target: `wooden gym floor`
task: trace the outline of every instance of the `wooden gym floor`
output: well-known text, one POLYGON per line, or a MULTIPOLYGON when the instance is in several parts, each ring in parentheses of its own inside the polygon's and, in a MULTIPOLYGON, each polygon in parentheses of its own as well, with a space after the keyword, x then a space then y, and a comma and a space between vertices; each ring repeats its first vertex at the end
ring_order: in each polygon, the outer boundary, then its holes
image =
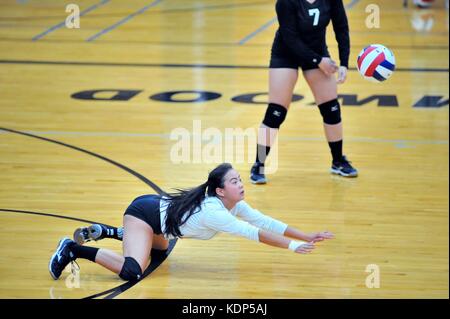
MULTIPOLYGON (((222 298, 448 298, 448 211, 448 96, 448 11, 440 0, 431 11, 402 7, 401 1, 345 0, 350 23, 352 47, 348 80, 340 89, 345 134, 344 149, 361 174, 354 180, 329 175, 330 158, 318 111, 302 76, 295 91, 304 98, 293 104, 279 137, 278 169, 266 186, 253 186, 247 175, 256 151, 253 144, 243 160, 233 162, 246 183, 246 200, 261 211, 306 231, 331 230, 337 239, 322 244, 310 255, 304 256, 222 234, 209 241, 179 240, 167 260, 145 279, 121 293, 112 289, 124 283, 115 275, 90 262, 80 260, 81 273, 65 272, 57 282, 48 275, 47 263, 59 239, 89 221, 120 225, 125 207, 138 195, 155 192, 149 181, 165 190, 201 184, 215 164, 206 161, 175 163, 170 155, 176 142, 170 135, 178 127, 192 133, 194 125, 201 124, 201 131, 216 127, 222 135, 221 146, 232 143, 224 134, 226 128, 257 128, 266 110, 269 50, 277 26, 273 0, 203 0, 123 1, 77 0, 81 12, 80 29, 65 28, 67 1, 3 0, 0 4, 0 298, 222 298), (359 50, 371 43, 383 43, 395 52, 398 69, 386 83, 374 84, 363 80, 354 68, 359 50), (113 92, 98 92, 96 100, 73 98, 73 94, 91 90, 128 90, 130 95, 122 100, 110 100, 113 92), (375 2, 381 10, 380 28, 366 28, 366 6, 375 2), (367 288, 367 277, 378 275, 380 288, 367 288), (199 100, 199 93, 185 91, 216 92, 215 99, 199 100), (260 92, 251 103, 237 102, 242 96, 260 92), (169 100, 171 91, 183 91, 169 100)), ((121 251, 121 242, 105 240, 92 245, 121 251)), ((332 31, 327 42, 334 58, 338 55, 332 31)), ((191 135, 190 152, 201 152, 207 143, 195 146, 191 135)))

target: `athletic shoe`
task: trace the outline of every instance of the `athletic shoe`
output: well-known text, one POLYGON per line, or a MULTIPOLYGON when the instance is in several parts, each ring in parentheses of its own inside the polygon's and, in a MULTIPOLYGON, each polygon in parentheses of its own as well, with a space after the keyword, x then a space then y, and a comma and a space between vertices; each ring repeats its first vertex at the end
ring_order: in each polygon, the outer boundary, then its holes
MULTIPOLYGON (((112 229, 105 226, 101 224, 92 224, 91 226, 85 227, 81 227, 76 229, 73 235, 73 239, 77 244, 81 245, 92 240, 97 241, 114 235, 112 229)), ((123 227, 119 227, 117 230, 119 240, 122 240, 123 236, 123 227)))
POLYGON ((267 180, 264 173, 264 164, 258 163, 256 163, 252 166, 250 174, 250 179, 253 184, 266 184, 267 182, 267 180))
POLYGON ((55 281, 60 277, 62 272, 68 264, 76 259, 73 254, 70 250, 70 245, 76 243, 67 237, 60 240, 57 247, 56 252, 52 256, 49 262, 49 270, 50 274, 55 281))
POLYGON ((351 162, 347 160, 348 159, 344 156, 343 155, 341 161, 337 162, 333 161, 332 166, 330 170, 331 173, 339 175, 346 177, 354 177, 358 176, 358 171, 353 166, 352 168, 351 162))

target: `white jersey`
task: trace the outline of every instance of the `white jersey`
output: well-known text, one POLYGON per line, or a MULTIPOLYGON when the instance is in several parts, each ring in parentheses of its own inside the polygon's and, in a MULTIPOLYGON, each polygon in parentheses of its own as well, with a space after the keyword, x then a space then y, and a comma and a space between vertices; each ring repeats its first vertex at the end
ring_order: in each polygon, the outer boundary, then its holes
MULTIPOLYGON (((229 211, 218 197, 213 196, 211 197, 206 197, 202 203, 198 211, 190 217, 180 228, 183 238, 210 239, 219 232, 245 237, 251 240, 259 241, 259 236, 258 232, 260 228, 279 234, 284 234, 287 225, 277 220, 263 214, 257 210, 252 208, 243 200, 239 202, 229 211), (236 216, 242 218, 243 220, 236 218, 236 216)), ((160 202, 161 222, 161 228, 163 233, 165 233, 165 223, 169 201, 162 198, 160 202)), ((172 239, 174 236, 163 234, 168 239, 172 239)))

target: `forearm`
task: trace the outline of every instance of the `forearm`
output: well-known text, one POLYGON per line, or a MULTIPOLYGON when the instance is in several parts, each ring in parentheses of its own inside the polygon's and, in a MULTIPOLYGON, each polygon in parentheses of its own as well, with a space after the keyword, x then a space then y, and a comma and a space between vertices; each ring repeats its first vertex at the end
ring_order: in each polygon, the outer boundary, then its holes
POLYGON ((348 68, 349 59, 350 51, 350 42, 349 38, 347 33, 347 35, 342 35, 341 37, 337 37, 338 44, 339 50, 340 65, 345 67, 348 68))
POLYGON ((272 246, 282 248, 288 248, 291 241, 289 238, 273 233, 260 229, 258 234, 259 236, 259 241, 262 243, 272 246))
POLYGON ((288 226, 285 231, 284 234, 284 236, 309 242, 310 241, 313 239, 307 234, 297 229, 290 226, 288 226))
POLYGON ((288 249, 296 253, 305 254, 310 253, 314 248, 314 243, 305 243, 304 241, 300 241, 292 240, 284 236, 276 234, 260 229, 258 230, 259 241, 265 244, 276 247, 288 249))

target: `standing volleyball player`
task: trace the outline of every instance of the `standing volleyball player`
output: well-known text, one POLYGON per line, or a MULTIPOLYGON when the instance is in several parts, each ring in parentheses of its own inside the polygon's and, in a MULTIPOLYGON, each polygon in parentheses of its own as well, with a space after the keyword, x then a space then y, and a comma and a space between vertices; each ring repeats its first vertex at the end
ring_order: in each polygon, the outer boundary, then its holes
POLYGON ((302 69, 305 78, 313 94, 323 119, 325 134, 331 151, 332 159, 331 172, 346 177, 354 177, 358 175, 357 171, 343 154, 343 131, 342 127, 340 105, 337 99, 337 83, 342 83, 346 80, 350 48, 349 29, 345 9, 341 0, 277 0, 276 9, 279 25, 272 47, 269 74, 269 104, 263 120, 259 130, 256 161, 251 170, 251 182, 257 184, 263 184, 267 182, 264 172, 264 164, 270 148, 287 113, 298 77, 298 68, 302 69), (326 28, 330 21, 332 22, 339 50, 340 67, 331 59, 326 44, 326 28), (334 75, 338 71, 337 81, 334 75))
POLYGON ((306 234, 282 222, 265 215, 250 207, 244 200, 244 188, 239 174, 230 164, 224 163, 215 168, 209 175, 205 183, 195 188, 174 194, 167 194, 162 197, 158 195, 146 195, 136 198, 129 206, 125 212, 123 220, 123 228, 108 227, 104 225, 93 225, 76 230, 74 235, 76 242, 68 238, 62 238, 49 263, 49 272, 56 281, 68 264, 78 258, 86 259, 101 265, 117 274, 124 280, 139 280, 149 263, 150 256, 156 251, 163 252, 169 247, 168 239, 181 238, 210 239, 221 231, 280 248, 288 248, 296 253, 304 254, 312 251, 315 242, 333 238, 333 234, 326 232, 306 234), (123 255, 109 250, 83 246, 83 243, 92 239, 98 240, 104 238, 123 239, 123 255))

